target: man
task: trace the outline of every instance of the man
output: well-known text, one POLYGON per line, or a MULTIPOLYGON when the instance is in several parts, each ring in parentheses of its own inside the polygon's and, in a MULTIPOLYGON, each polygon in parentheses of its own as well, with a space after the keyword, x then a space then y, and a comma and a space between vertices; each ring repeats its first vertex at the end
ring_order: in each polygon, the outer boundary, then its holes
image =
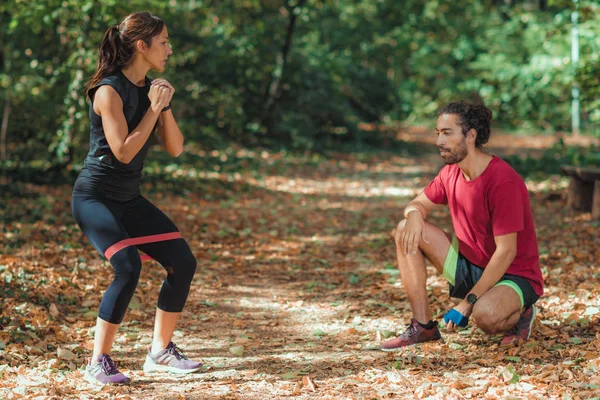
MULTIPOLYGON (((397 350, 409 345, 442 339, 428 305, 425 258, 449 281, 451 297, 464 299, 453 309, 489 334, 505 333, 500 345, 511 345, 529 339, 535 314, 534 304, 543 293, 543 280, 539 262, 537 242, 527 189, 522 178, 504 161, 483 151, 482 146, 489 140, 492 112, 484 106, 461 102, 450 104, 440 110, 436 130, 438 136, 437 143, 442 158, 447 165, 442 168, 438 175, 404 210, 404 218, 394 232, 399 270, 414 316, 407 330, 398 337, 382 342, 381 349, 387 351, 397 350), (425 218, 431 209, 440 204, 448 204, 455 234, 453 239, 438 227, 426 222, 425 218)), ((456 324, 449 320, 447 327, 450 331, 456 329, 456 324)))

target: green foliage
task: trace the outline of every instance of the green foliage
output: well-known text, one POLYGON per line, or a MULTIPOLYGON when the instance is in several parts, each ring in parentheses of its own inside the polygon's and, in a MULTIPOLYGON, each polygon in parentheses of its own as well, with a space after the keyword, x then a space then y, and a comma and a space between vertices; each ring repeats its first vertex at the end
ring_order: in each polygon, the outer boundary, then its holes
POLYGON ((506 161, 510 163, 521 175, 526 176, 545 174, 560 174, 560 166, 567 165, 581 167, 595 167, 600 166, 600 148, 592 146, 587 148, 583 148, 571 146, 567 146, 561 138, 559 141, 550 148, 545 150, 541 156, 535 157, 529 155, 525 158, 514 156, 507 157, 506 161))
POLYGON ((0 107, 8 100, 12 109, 8 123, 9 157, 14 163, 42 159, 55 166, 81 161, 87 146, 89 123, 84 84, 94 72, 97 46, 105 30, 130 12, 144 9, 155 13, 167 21, 174 52, 164 76, 177 88, 173 110, 188 140, 200 141, 211 148, 234 140, 246 144, 274 144, 297 149, 311 149, 323 144, 331 146, 346 143, 357 145, 382 139, 378 134, 361 131, 361 123, 431 123, 435 110, 448 101, 460 99, 482 100, 493 109, 496 123, 505 128, 552 131, 570 129, 570 89, 575 82, 580 86, 583 130, 600 133, 600 6, 593 0, 579 0, 581 59, 576 69, 570 62, 571 1, 551 0, 543 10, 533 1, 516 1, 513 7, 500 2, 459 0, 352 1, 294 0, 152 1, 32 0, 23 8, 23 0, 7 0, 0 3, 0 107))

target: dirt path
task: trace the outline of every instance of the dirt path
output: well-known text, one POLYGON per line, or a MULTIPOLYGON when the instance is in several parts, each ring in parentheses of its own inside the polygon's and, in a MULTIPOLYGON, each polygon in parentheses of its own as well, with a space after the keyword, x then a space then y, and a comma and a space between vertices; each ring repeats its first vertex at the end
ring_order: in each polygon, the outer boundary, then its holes
MULTIPOLYGON (((108 267, 79 234, 68 213, 70 188, 21 186, 22 198, 7 199, 7 212, 24 214, 20 221, 8 224, 2 233, 0 263, 4 315, 12 318, 0 331, 0 398, 75 399, 270 399, 505 398, 589 398, 600 395, 600 325, 600 267, 599 224, 588 215, 565 212, 564 180, 555 177, 544 182, 529 182, 548 294, 539 302, 540 312, 532 342, 507 350, 498 349, 499 338, 490 338, 473 329, 445 335, 445 343, 433 343, 391 354, 373 350, 380 340, 403 328, 411 314, 394 262, 394 249, 389 233, 401 216, 402 207, 435 173, 440 163, 434 153, 353 157, 344 155, 317 162, 263 153, 259 173, 226 174, 183 171, 180 176, 201 176, 179 180, 191 188, 183 195, 149 196, 176 221, 200 262, 192 291, 175 340, 190 358, 202 358, 212 369, 192 376, 146 375, 140 370, 151 335, 153 309, 164 272, 152 262, 146 264, 131 309, 117 338, 114 355, 121 368, 134 379, 127 387, 92 388, 82 380, 81 370, 91 345, 95 311, 110 276, 108 267), (48 196, 43 202, 35 195, 41 192, 48 196), (45 217, 33 218, 37 209, 45 217)), ((445 282, 430 269, 429 290, 432 307, 438 316, 452 306, 445 282)), ((431 221, 449 229, 448 213, 442 209, 433 213, 431 221)))

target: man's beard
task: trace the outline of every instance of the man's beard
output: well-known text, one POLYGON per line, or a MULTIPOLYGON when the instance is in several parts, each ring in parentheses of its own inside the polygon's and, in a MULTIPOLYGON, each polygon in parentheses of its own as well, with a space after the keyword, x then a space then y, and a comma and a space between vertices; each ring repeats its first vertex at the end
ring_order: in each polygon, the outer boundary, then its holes
POLYGON ((459 145, 453 150, 446 148, 439 148, 445 151, 449 153, 442 156, 443 161, 448 165, 457 163, 462 161, 468 154, 468 150, 466 144, 466 139, 463 139, 459 145))

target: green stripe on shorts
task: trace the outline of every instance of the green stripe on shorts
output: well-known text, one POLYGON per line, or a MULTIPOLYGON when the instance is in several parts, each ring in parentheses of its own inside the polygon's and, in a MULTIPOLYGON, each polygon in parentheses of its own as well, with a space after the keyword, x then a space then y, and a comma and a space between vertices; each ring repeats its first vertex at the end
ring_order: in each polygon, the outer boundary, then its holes
POLYGON ((454 286, 455 282, 457 266, 459 252, 458 249, 458 241, 456 236, 453 236, 452 242, 450 247, 444 264, 443 271, 443 276, 447 279, 450 284, 454 286))
POLYGON ((503 280, 498 283, 494 286, 502 286, 500 285, 508 286, 515 290, 519 296, 521 303, 521 308, 525 307, 524 306, 524 298, 523 293, 521 289, 515 282, 508 280, 503 280))

